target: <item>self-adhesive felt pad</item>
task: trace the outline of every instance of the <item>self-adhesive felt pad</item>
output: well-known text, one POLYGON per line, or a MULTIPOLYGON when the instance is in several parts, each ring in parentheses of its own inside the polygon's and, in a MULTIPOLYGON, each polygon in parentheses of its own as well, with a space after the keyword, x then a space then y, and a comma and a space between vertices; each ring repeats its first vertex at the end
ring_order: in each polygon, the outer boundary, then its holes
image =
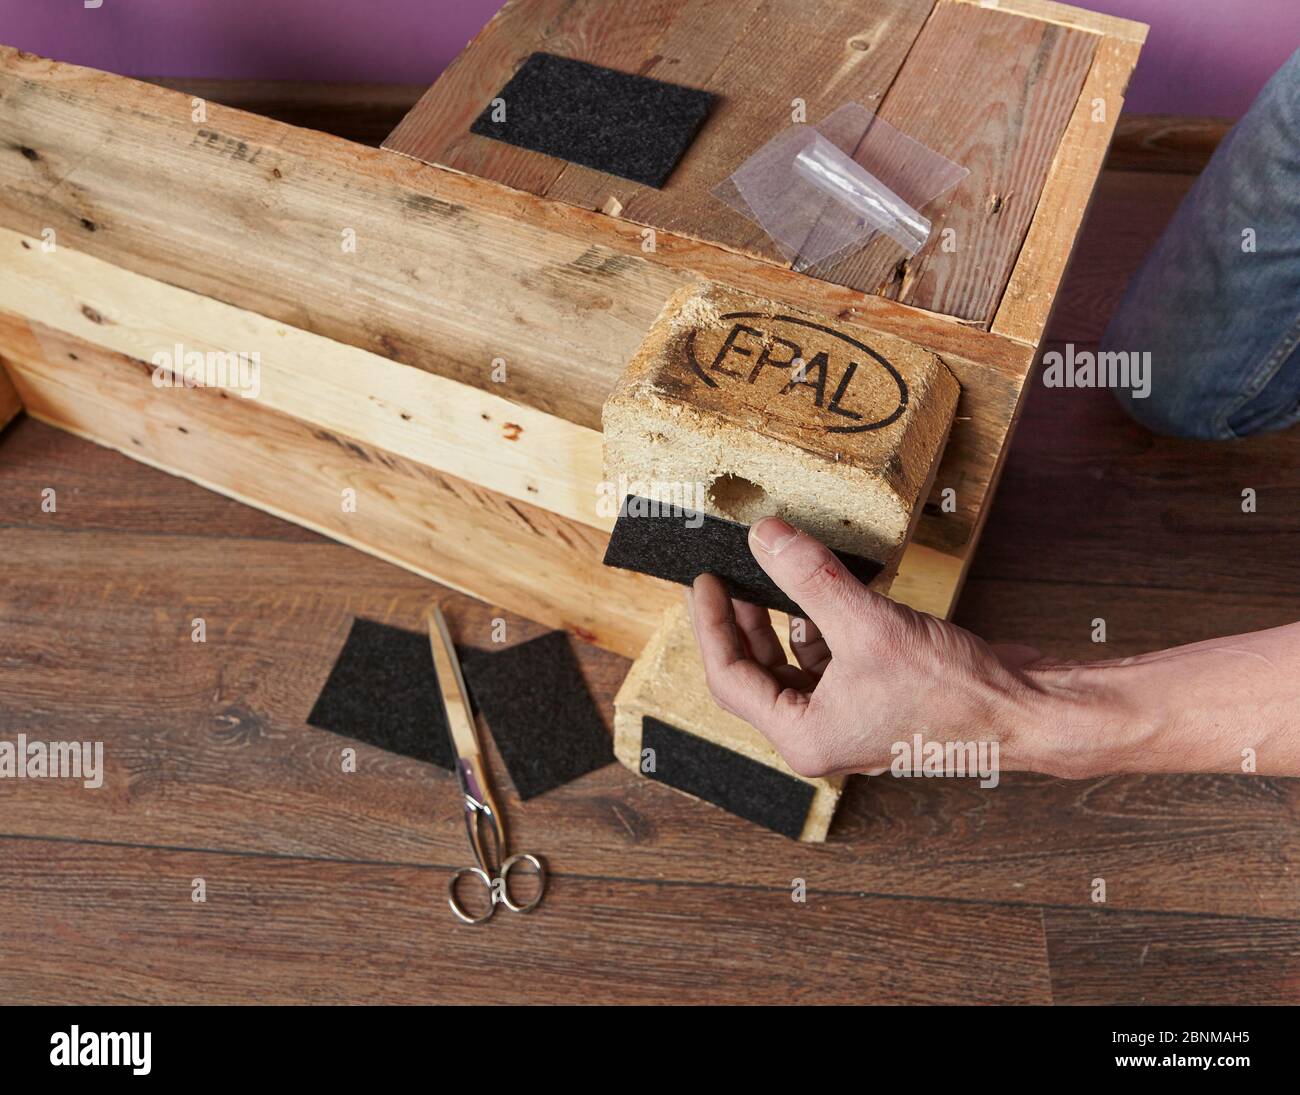
POLYGON ((614 761, 611 739, 588 690, 566 633, 558 630, 495 653, 486 653, 461 663, 466 682, 496 744, 520 798, 526 800, 614 761))
POLYGON ((745 819, 797 840, 801 835, 814 795, 813 786, 759 762, 674 727, 650 716, 642 718, 642 750, 653 749, 653 771, 644 771, 647 776, 718 806, 745 819))
MULTIPOLYGON (((795 615, 804 615, 798 605, 785 595, 753 558, 748 542, 748 526, 710 515, 658 505, 649 500, 630 495, 624 501, 603 560, 605 565, 628 569, 689 586, 699 574, 710 573, 722 578, 734 598, 795 615)), ((835 553, 853 575, 867 584, 884 569, 878 562, 847 553, 835 553)))
POLYGON ((310 725, 450 770, 453 764, 448 725, 439 692, 427 633, 412 632, 359 618, 354 620, 350 633, 307 720, 310 725))
POLYGON ((505 117, 494 122, 491 103, 470 127, 472 132, 655 187, 662 187, 708 114, 714 97, 709 93, 545 53, 533 53, 498 94, 505 117))

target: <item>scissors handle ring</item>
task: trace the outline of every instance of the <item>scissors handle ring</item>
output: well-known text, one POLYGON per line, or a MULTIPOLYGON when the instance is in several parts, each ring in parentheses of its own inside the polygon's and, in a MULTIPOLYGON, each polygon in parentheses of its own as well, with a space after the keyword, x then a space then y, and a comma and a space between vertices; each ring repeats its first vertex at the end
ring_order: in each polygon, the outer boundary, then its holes
POLYGON ((499 899, 513 912, 529 912, 539 903, 545 891, 546 877, 545 867, 538 857, 525 853, 517 853, 507 858, 502 864, 499 876, 502 882, 499 899), (516 904, 510 899, 508 879, 510 870, 521 860, 527 862, 533 867, 537 877, 537 894, 524 904, 516 904))
POLYGON ((490 919, 495 911, 495 890, 492 878, 481 867, 462 867, 452 875, 448 883, 448 903, 453 914, 462 922, 471 925, 481 924, 490 919), (456 892, 456 887, 460 878, 468 874, 473 874, 480 878, 488 889, 490 902, 486 911, 477 917, 470 915, 461 905, 456 892))

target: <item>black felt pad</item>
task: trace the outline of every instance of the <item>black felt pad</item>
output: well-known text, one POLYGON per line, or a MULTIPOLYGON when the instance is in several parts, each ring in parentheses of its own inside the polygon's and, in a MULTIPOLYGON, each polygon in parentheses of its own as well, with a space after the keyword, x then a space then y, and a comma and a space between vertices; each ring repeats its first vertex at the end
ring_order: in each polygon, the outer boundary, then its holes
POLYGON ((497 95, 504 103, 504 120, 492 121, 493 108, 490 104, 470 127, 472 132, 656 187, 662 187, 708 114, 714 98, 713 94, 545 53, 533 53, 497 95))
POLYGON ((496 744, 520 798, 526 800, 614 761, 611 740, 588 690, 566 633, 558 630, 495 653, 487 653, 461 663, 466 682, 496 744))
POLYGON ((350 633, 307 720, 310 725, 356 739, 389 751, 450 769, 453 762, 449 731, 433 665, 429 636, 359 618, 354 620, 350 633))
POLYGON ((784 773, 649 716, 642 716, 642 749, 654 749, 654 770, 644 773, 649 777, 716 805, 738 816, 794 839, 800 838, 814 795, 814 786, 784 773))
MULTIPOLYGON (((629 569, 689 586, 703 572, 721 577, 734 598, 801 617, 804 613, 768 576, 754 559, 748 544, 748 526, 731 521, 678 508, 676 512, 645 499, 630 495, 624 500, 603 561, 605 565, 629 569)), ((875 578, 883 568, 878 562, 848 553, 834 552, 852 574, 865 583, 875 578)))

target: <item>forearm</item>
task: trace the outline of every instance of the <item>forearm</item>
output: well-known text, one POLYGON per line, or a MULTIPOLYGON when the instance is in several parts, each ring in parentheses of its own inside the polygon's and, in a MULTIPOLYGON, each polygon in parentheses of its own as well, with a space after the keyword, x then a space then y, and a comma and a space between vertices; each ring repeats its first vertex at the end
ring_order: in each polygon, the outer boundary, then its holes
POLYGON ((1300 776, 1300 623, 1267 631, 1218 639, 1119 661, 1071 666, 1037 666, 1027 671, 1032 698, 1019 714, 1019 750, 1034 769, 1073 776, 1147 772, 1218 772, 1300 776))

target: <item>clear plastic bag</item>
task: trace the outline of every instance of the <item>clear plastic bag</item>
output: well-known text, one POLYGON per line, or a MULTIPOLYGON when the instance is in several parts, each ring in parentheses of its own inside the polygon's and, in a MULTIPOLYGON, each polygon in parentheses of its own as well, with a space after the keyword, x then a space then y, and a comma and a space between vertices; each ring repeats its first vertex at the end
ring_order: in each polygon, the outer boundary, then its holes
POLYGON ((882 232, 912 256, 928 241, 932 223, 918 210, 963 181, 969 170, 924 146, 857 103, 847 103, 815 126, 795 125, 774 137, 713 190, 713 195, 761 226, 797 271, 838 260, 882 232))

